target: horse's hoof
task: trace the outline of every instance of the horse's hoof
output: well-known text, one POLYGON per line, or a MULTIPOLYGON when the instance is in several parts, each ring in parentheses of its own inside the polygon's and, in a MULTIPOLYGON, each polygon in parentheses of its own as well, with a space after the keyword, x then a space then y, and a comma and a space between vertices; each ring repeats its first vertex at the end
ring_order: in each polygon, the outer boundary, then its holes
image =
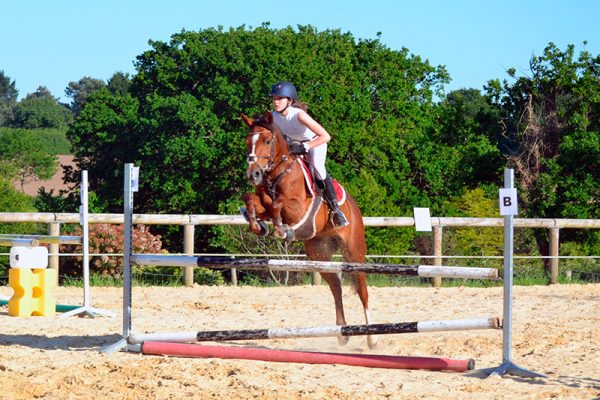
POLYGON ((349 337, 347 336, 343 336, 339 335, 338 337, 337 335, 338 343, 338 344, 343 346, 347 344, 349 341, 349 337))
POLYGON ((249 222, 250 222, 250 220, 247 211, 246 207, 240 207, 239 209, 241 214, 246 221, 249 222))
POLYGON ((286 234, 285 238, 287 242, 291 242, 291 241, 295 240, 295 234, 293 230, 289 228, 286 230, 286 234))
POLYGON ((286 233, 285 231, 276 229, 273 233, 273 236, 279 239, 285 239, 286 237, 286 233))
POLYGON ((367 335, 367 342, 369 349, 375 349, 377 346, 379 338, 376 336, 367 335))
POLYGON ((267 225, 266 222, 262 221, 259 221, 258 224, 260 228, 259 236, 264 237, 265 237, 269 234, 269 230, 267 225))

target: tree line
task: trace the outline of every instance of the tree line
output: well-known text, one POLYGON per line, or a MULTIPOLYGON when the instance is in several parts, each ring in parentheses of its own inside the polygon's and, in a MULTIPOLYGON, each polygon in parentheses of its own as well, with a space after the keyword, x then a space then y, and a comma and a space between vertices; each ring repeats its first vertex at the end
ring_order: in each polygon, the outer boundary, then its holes
MULTIPOLYGON (((559 218, 599 218, 600 214, 600 57, 584 50, 576 54, 573 44, 561 49, 550 42, 541 54, 531 57, 529 74, 520 76, 511 68, 503 79, 491 77, 482 90, 467 88, 445 93, 444 88, 451 78, 443 66, 433 66, 407 49, 392 50, 376 39, 360 39, 336 29, 320 31, 309 25, 274 30, 266 24, 256 28, 209 28, 195 32, 185 31, 172 35, 168 42, 150 41, 150 49, 136 57, 134 76, 117 73, 106 83, 88 78, 70 84, 66 92, 73 101, 69 105, 52 104, 67 111, 51 114, 61 122, 38 116, 51 102, 43 89, 17 103, 13 82, 1 73, 0 126, 25 128, 38 127, 43 123, 64 126, 78 167, 89 170, 94 209, 103 212, 121 212, 123 163, 133 162, 141 167, 140 189, 136 197, 136 213, 232 213, 239 207, 241 194, 250 189, 245 179, 245 129, 238 116, 241 112, 250 115, 270 109, 269 88, 275 81, 293 81, 312 115, 332 134, 327 167, 357 200, 365 216, 412 216, 412 207, 429 207, 433 215, 485 217, 497 216, 497 188, 501 186, 504 167, 515 168, 522 217, 559 218)), ((369 253, 395 254, 418 250, 419 242, 411 230, 381 229, 368 232, 369 253)), ((199 251, 233 247, 225 229, 198 232, 199 251)), ((599 254, 600 238, 597 232, 565 233, 584 253, 599 254)), ((523 245, 544 253, 544 231, 527 240, 523 245)), ((466 251, 479 252, 484 244, 470 238, 461 240, 466 251)), ((65 170, 65 181, 74 186, 80 181, 75 171, 65 170)), ((59 204, 47 195, 36 206, 41 209, 59 204)), ((165 231, 165 240, 178 240, 177 234, 165 231)))

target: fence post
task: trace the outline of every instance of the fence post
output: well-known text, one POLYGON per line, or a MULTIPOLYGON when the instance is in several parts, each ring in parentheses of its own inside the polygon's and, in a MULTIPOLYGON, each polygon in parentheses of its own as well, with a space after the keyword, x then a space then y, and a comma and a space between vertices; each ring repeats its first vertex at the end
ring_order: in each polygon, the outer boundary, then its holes
POLYGON ((319 272, 312 272, 311 275, 311 284, 314 285, 320 285, 321 283, 321 276, 319 272))
POLYGON ((237 286, 238 284, 237 273, 237 269, 235 268, 231 268, 230 272, 231 274, 231 282, 232 286, 237 286))
POLYGON ((556 227, 550 227, 550 234, 549 255, 553 258, 550 258, 550 284, 555 284, 558 282, 559 268, 559 232, 560 228, 556 227))
MULTIPOLYGON (((194 255, 194 238, 195 226, 192 224, 184 224, 184 235, 183 239, 184 243, 184 254, 189 255, 194 255)), ((186 287, 192 287, 194 282, 194 267, 184 267, 184 283, 186 287)))
MULTIPOLYGON (((59 243, 50 243, 49 246, 49 262, 48 267, 57 271, 56 275, 58 280, 59 272, 59 243)), ((48 224, 48 231, 50 236, 60 236, 60 222, 52 222, 48 224)))
MULTIPOLYGON (((442 260, 443 262, 442 255, 442 239, 443 227, 438 225, 432 227, 433 233, 433 251, 434 255, 433 264, 435 266, 442 266, 442 260)), ((442 277, 433 277, 432 280, 433 287, 441 287, 442 281, 442 277)))

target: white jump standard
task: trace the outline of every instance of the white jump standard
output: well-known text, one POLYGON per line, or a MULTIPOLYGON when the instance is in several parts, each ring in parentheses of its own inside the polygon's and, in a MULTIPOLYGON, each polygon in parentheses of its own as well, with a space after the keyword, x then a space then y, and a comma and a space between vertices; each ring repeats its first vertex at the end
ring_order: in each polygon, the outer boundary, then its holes
MULTIPOLYGON (((102 351, 109 353, 123 349, 150 354, 158 354, 200 357, 238 358, 288 362, 310 362, 310 355, 303 351, 298 360, 295 355, 274 354, 257 356, 244 354, 257 349, 230 349, 181 342, 266 339, 275 338, 345 336, 478 329, 494 329, 500 327, 498 318, 381 324, 335 326, 304 328, 286 328, 197 332, 132 334, 132 265, 184 266, 218 268, 237 268, 292 271, 359 272, 420 276, 456 278, 497 279, 497 271, 493 272, 486 268, 412 266, 388 264, 359 264, 355 263, 253 259, 236 259, 229 257, 205 257, 132 254, 133 192, 137 191, 139 170, 131 164, 126 164, 124 188, 124 252, 123 291, 123 332, 122 339, 102 351)), ((505 220, 505 247, 503 339, 503 364, 492 375, 510 374, 525 377, 543 377, 517 367, 510 360, 511 335, 512 279, 512 216, 505 220)), ((417 356, 407 363, 399 363, 397 368, 423 368, 423 364, 417 356)), ((473 360, 463 360, 462 371, 473 368, 473 360)), ((425 369, 444 370, 445 359, 438 358, 439 366, 425 369)), ((334 363, 334 354, 326 353, 322 362, 334 363)), ((505 180, 512 186, 512 180, 507 181, 505 172, 505 180)), ((339 359, 340 363, 352 361, 339 359)), ((279 351, 267 350, 272 354, 279 351)), ((369 355, 353 355, 359 357, 369 355)))

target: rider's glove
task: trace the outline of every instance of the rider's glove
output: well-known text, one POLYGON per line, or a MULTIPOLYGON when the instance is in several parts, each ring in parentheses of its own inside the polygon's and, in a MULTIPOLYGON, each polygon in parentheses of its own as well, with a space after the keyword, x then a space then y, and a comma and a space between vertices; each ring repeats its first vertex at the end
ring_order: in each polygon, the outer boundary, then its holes
POLYGON ((306 142, 296 142, 289 143, 289 147, 290 153, 297 155, 300 155, 308 153, 309 147, 308 143, 306 142))

